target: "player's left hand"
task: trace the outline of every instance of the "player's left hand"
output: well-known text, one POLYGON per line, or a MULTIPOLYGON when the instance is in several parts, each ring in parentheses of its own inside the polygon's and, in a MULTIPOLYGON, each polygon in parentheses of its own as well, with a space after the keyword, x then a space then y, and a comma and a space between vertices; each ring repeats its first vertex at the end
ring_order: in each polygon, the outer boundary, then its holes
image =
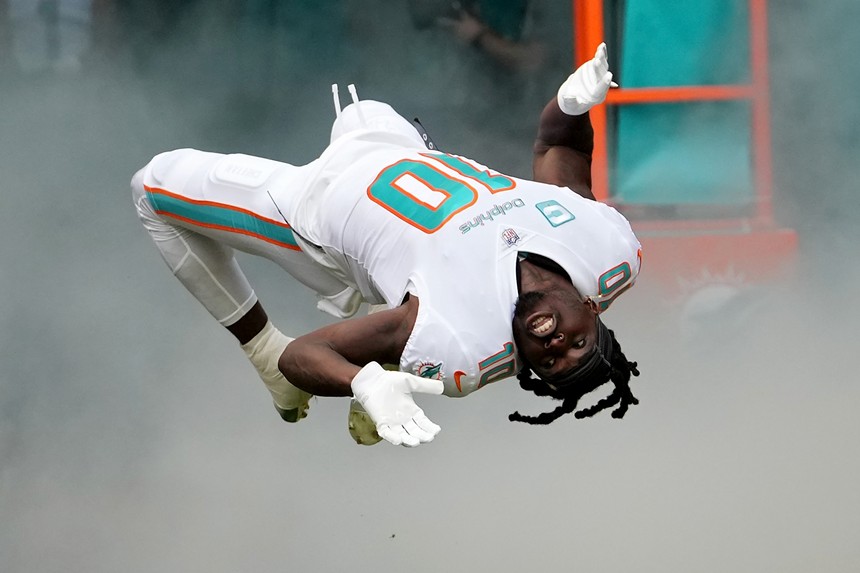
POLYGON ((393 444, 414 447, 433 440, 441 428, 427 418, 422 409, 414 402, 412 394, 416 392, 441 395, 444 387, 442 381, 420 377, 408 373, 386 371, 376 362, 371 362, 361 369, 352 380, 351 385, 354 397, 375 422, 376 430, 380 437, 393 444))
POLYGON ((560 108, 566 115, 582 115, 590 109, 604 101, 610 87, 619 87, 612 80, 613 75, 609 70, 606 45, 602 42, 597 48, 594 58, 583 64, 562 84, 558 91, 557 100, 560 108))

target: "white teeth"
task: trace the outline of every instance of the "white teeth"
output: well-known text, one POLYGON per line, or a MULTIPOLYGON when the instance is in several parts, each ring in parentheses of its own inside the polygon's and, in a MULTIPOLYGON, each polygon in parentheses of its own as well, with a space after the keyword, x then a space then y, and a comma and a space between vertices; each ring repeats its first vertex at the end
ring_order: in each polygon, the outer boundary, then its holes
POLYGON ((544 335, 550 332, 554 329, 555 323, 554 317, 540 317, 530 324, 531 329, 536 335, 540 336, 544 335))

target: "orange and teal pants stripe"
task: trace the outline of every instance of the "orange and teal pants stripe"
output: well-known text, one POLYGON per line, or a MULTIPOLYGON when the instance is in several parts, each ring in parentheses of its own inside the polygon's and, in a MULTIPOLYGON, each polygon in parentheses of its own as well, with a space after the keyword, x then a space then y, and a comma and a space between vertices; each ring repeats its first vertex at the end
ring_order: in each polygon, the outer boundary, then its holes
POLYGON ((196 226, 250 236, 284 248, 300 251, 292 230, 289 224, 266 218, 245 209, 223 203, 190 199, 160 188, 145 186, 147 197, 156 213, 196 226))

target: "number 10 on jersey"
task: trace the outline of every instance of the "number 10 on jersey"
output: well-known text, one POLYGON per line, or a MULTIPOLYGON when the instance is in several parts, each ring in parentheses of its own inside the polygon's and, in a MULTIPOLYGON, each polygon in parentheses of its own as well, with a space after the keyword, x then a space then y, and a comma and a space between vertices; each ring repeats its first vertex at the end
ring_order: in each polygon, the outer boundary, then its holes
POLYGON ((399 161, 383 169, 367 190, 369 198, 402 220, 428 234, 433 233, 441 228, 455 215, 477 202, 479 190, 484 189, 492 193, 503 192, 514 188, 517 184, 509 177, 480 170, 464 160, 452 155, 421 153, 428 161, 408 159, 399 161), (442 170, 442 164, 451 170, 442 170))

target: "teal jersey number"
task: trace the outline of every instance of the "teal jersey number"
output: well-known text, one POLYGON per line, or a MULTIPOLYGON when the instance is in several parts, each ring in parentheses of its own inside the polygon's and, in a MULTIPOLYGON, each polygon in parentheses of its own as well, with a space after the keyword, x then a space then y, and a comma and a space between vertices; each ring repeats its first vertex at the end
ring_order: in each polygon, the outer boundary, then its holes
POLYGON ((504 344, 503 350, 485 359, 479 363, 479 367, 481 375, 477 389, 493 382, 516 375, 516 358, 514 354, 514 346, 512 342, 508 342, 504 344))
POLYGON ((437 160, 465 176, 478 181, 484 185, 492 193, 496 193, 509 190, 515 187, 514 181, 508 177, 500 174, 492 174, 487 171, 480 171, 470 164, 457 157, 450 155, 439 155, 421 154, 437 160))
POLYGON ((620 294, 629 288, 633 285, 631 267, 626 261, 607 271, 600 276, 598 282, 599 286, 598 307, 600 311, 606 310, 615 299, 620 294))
POLYGON ((458 177, 429 162, 409 159, 400 161, 384 169, 367 189, 369 198, 402 220, 428 234, 434 233, 442 227, 456 214, 474 204, 478 197, 478 188, 484 188, 493 193, 509 190, 515 187, 515 182, 507 176, 481 171, 459 158, 445 154, 425 154, 423 156, 447 166, 463 177, 458 177))

